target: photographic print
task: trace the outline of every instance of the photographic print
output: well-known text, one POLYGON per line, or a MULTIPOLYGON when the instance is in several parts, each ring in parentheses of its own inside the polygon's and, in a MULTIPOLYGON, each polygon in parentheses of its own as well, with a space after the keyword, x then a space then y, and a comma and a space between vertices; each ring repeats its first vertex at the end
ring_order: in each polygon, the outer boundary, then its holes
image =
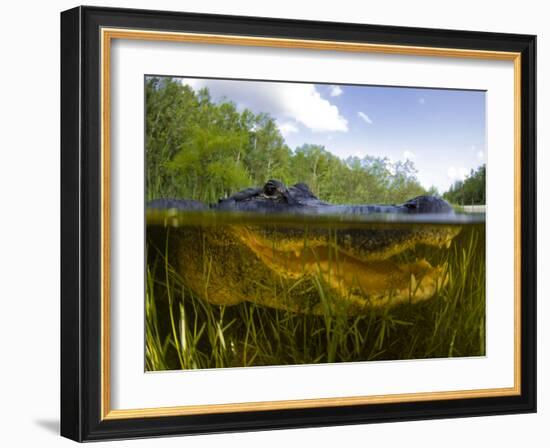
POLYGON ((485 356, 485 323, 486 91, 442 89, 153 76, 145 76, 146 323, 146 370, 151 371, 485 356))
POLYGON ((290 428, 536 412, 536 36, 529 35, 156 11, 79 7, 61 13, 61 435, 79 441, 290 428))

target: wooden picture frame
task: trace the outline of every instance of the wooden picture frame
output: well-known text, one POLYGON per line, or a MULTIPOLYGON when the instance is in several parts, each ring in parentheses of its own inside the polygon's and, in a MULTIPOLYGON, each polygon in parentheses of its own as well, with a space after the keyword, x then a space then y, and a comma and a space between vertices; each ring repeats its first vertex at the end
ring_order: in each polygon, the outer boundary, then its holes
POLYGON ((291 20, 90 7, 79 7, 61 13, 61 416, 61 435, 78 441, 253 430, 260 430, 440 418, 536 412, 536 94, 535 36, 524 35, 291 20), (203 45, 236 45, 246 49, 279 48, 354 53, 391 54, 477 60, 512 61, 514 69, 514 116, 515 178, 509 180, 515 187, 514 254, 514 386, 428 393, 411 391, 403 394, 269 401, 127 409, 111 409, 110 344, 110 247, 116 235, 111 235, 110 166, 111 154, 110 99, 111 43, 116 39, 195 43, 203 45))

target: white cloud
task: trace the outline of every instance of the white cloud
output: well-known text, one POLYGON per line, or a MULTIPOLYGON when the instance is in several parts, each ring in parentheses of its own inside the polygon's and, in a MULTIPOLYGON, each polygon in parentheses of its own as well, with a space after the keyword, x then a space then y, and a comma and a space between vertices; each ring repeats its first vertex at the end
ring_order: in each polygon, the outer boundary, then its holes
POLYGON ((200 90, 204 85, 204 81, 206 80, 195 78, 180 78, 179 81, 182 85, 187 85, 196 91, 200 90))
POLYGON ((308 84, 273 84, 278 86, 281 104, 285 115, 293 118, 307 127, 314 132, 333 131, 348 132, 347 120, 341 116, 337 107, 321 97, 314 85, 308 84))
POLYGON ((330 96, 332 97, 336 97, 340 96, 343 92, 343 90, 341 87, 336 85, 332 85, 331 87, 330 85, 330 96))
POLYGON ((419 100, 419 104, 423 105, 427 102, 426 101, 424 97, 420 97, 419 100))
POLYGON ((359 111, 358 114, 359 117, 369 125, 373 123, 369 116, 363 112, 361 111, 359 111))
POLYGON ((294 123, 290 122, 285 122, 283 123, 278 123, 278 127, 282 135, 285 136, 292 133, 296 133, 300 130, 298 128, 294 123))
POLYGON ((182 82, 190 85, 196 90, 206 86, 209 90, 212 98, 217 101, 225 97, 242 107, 248 108, 256 113, 263 112, 268 113, 281 123, 291 121, 301 124, 313 132, 326 132, 331 131, 348 132, 348 122, 340 113, 338 107, 323 99, 314 84, 233 81, 225 80, 191 79, 183 79, 182 82))
POLYGON ((463 180, 467 177, 469 172, 466 168, 462 167, 458 167, 450 166, 447 171, 447 175, 450 179, 454 181, 457 180, 463 180))
POLYGON ((485 154, 483 150, 481 150, 476 153, 478 159, 480 160, 484 160, 485 158, 485 154))
POLYGON ((415 159, 416 157, 415 153, 409 150, 405 150, 403 153, 403 158, 406 160, 411 160, 411 161, 415 159))

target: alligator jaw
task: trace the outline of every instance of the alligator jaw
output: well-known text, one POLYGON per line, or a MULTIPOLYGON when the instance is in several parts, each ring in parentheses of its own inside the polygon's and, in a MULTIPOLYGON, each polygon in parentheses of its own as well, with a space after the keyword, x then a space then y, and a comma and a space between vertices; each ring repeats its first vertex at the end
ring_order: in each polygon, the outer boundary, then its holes
MULTIPOLYGON (((282 278, 299 279, 305 276, 315 277, 324 284, 339 297, 344 299, 336 302, 344 302, 350 306, 349 312, 355 313, 361 309, 381 308, 405 302, 414 303, 432 298, 447 281, 447 265, 433 266, 428 261, 421 259, 408 263, 400 263, 380 259, 368 261, 351 256, 345 252, 340 252, 327 245, 322 245, 319 241, 311 246, 300 250, 279 250, 267 244, 263 238, 256 238, 254 232, 240 228, 235 234, 267 267, 282 278)), ((311 310, 316 314, 323 314, 327 304, 320 303, 311 310)))

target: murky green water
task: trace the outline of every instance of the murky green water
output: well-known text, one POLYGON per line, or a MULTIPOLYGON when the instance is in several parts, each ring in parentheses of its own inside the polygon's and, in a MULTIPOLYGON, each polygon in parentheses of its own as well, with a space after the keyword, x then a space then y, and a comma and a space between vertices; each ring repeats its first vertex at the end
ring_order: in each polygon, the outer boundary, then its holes
MULTIPOLYGON (((147 212, 147 233, 148 303, 155 303, 155 321, 148 322, 159 334, 159 345, 166 338, 174 338, 173 348, 178 354, 172 368, 186 368, 368 360, 447 356, 470 356, 484 354, 485 260, 485 215, 428 216, 390 215, 355 217, 257 215, 214 212, 165 213, 147 212), (198 353, 212 361, 183 360, 183 346, 196 339, 198 353), (269 349, 250 343, 252 330, 263 332, 263 340, 284 355, 278 360, 269 349), (318 334, 339 331, 340 352, 329 347, 329 339, 318 339, 318 334), (338 330, 327 328, 327 318, 343 323, 338 330), (402 339, 406 329, 411 331, 406 344, 402 339), (437 331, 445 331, 445 337, 436 341, 437 331), (317 348, 304 348, 308 338, 317 348), (214 355, 220 347, 225 347, 225 355, 214 355), (257 354, 251 364, 249 350, 257 354), (368 336, 370 330, 377 334, 372 341, 368 336), (298 351, 288 360, 288 350, 298 351), (294 346, 295 340, 300 340, 300 349, 294 346)), ((164 368, 151 362, 150 369, 164 368)))

